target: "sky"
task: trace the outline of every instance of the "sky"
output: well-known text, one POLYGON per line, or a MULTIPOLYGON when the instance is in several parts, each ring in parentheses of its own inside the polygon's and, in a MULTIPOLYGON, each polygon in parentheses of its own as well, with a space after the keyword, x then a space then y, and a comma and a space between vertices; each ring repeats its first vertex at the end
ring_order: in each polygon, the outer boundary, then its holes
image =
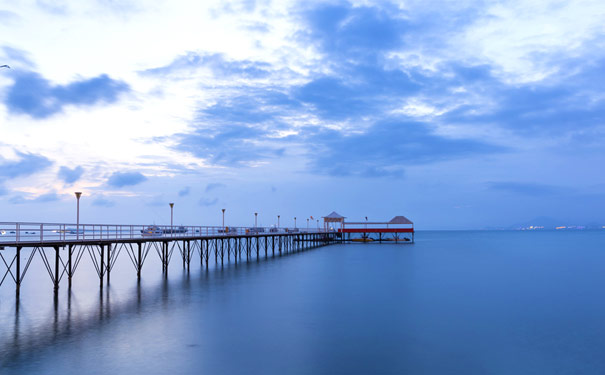
POLYGON ((316 219, 335 211, 352 220, 382 221, 402 214, 414 221, 417 229, 474 229, 507 226, 541 217, 579 224, 605 222, 605 1, 486 1, 224 1, 50 0, 0 1, 0 63, 11 67, 0 69, 0 221, 76 222, 76 191, 82 191, 80 218, 83 223, 169 224, 170 202, 174 202, 174 224, 220 226, 223 207, 227 225, 253 225, 255 211, 260 225, 275 225, 280 214, 282 226, 305 226, 307 217, 316 219))

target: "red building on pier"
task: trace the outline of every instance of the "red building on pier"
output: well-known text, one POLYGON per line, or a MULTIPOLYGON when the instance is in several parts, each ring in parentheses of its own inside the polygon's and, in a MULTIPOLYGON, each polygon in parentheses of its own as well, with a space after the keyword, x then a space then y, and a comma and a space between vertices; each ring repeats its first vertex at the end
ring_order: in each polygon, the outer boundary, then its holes
POLYGON ((335 229, 338 233, 342 233, 342 240, 357 242, 389 241, 407 243, 414 243, 414 226, 413 222, 404 216, 396 216, 387 222, 368 222, 366 216, 366 221, 358 222, 346 222, 345 217, 340 215, 334 212, 324 218, 324 225, 326 230, 331 229, 330 223, 339 223, 339 228, 335 229))

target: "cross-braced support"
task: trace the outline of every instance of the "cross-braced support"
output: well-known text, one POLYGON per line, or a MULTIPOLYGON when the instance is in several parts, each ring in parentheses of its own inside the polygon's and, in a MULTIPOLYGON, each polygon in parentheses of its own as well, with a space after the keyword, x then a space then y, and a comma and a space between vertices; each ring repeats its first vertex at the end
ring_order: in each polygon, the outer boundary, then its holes
POLYGON ((38 247, 34 247, 29 255, 26 259, 25 267, 21 270, 21 255, 22 247, 18 246, 15 253, 14 257, 8 259, 9 262, 1 252, 0 254, 0 258, 3 264, 6 268, 6 271, 2 275, 0 279, 0 287, 9 275, 15 283, 16 287, 16 295, 19 296, 20 291, 20 287, 30 265, 35 255, 38 250, 38 247))
MULTIPOLYGON (((302 251, 331 244, 340 240, 342 236, 337 238, 334 233, 314 233, 298 232, 294 233, 248 233, 240 235, 223 235, 189 239, 185 238, 145 238, 140 241, 93 241, 54 243, 50 246, 42 243, 38 246, 30 244, 25 248, 20 243, 10 247, 16 251, 13 255, 0 247, 0 285, 11 278, 15 283, 18 295, 24 277, 35 255, 39 253, 56 291, 62 278, 67 273, 70 288, 75 273, 84 253, 88 252, 99 278, 101 289, 106 279, 109 284, 111 273, 121 251, 125 249, 135 269, 138 279, 140 279, 143 265, 152 247, 156 250, 162 264, 163 273, 167 276, 168 267, 175 248, 179 250, 184 268, 188 269, 195 252, 199 253, 201 266, 205 262, 207 268, 213 250, 216 264, 220 255, 222 264, 226 255, 229 262, 232 254, 235 262, 242 259, 242 252, 246 252, 246 260, 250 261, 254 251, 258 262, 263 247, 266 258, 271 248, 271 255, 302 251), (23 249, 32 250, 24 256, 23 249)), ((382 236, 383 242, 387 238, 382 236)))
POLYGON ((106 275, 107 267, 105 261, 105 244, 99 245, 91 245, 86 247, 88 251, 90 257, 97 273, 99 277, 100 283, 100 288, 103 288, 103 280, 105 273, 106 275))
POLYGON ((38 252, 41 256, 45 267, 53 283, 55 292, 59 290, 59 283, 62 277, 67 271, 67 265, 63 261, 60 256, 59 251, 59 246, 53 246, 54 253, 54 262, 50 261, 43 247, 38 247, 38 252))
POLYGON ((151 248, 152 244, 150 243, 144 243, 138 242, 135 250, 132 243, 123 244, 130 259, 137 273, 137 279, 141 279, 142 268, 144 263, 151 248))

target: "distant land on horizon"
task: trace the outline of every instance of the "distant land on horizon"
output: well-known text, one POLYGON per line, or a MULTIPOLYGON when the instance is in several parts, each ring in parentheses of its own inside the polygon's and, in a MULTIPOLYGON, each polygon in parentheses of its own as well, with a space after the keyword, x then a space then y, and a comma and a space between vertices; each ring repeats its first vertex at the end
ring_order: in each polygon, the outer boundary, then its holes
POLYGON ((601 224, 594 222, 584 223, 576 221, 558 219, 541 216, 528 221, 504 227, 487 226, 482 229, 487 230, 584 230, 605 229, 605 224, 601 224))

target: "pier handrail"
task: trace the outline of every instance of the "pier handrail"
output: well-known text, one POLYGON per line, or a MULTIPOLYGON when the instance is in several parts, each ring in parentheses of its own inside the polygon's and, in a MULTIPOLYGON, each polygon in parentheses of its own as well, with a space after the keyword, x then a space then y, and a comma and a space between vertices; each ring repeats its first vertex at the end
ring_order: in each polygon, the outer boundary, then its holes
POLYGON ((246 236, 267 235, 283 233, 318 233, 331 232, 321 228, 256 227, 252 226, 205 226, 138 224, 94 224, 23 222, 0 222, 0 245, 11 243, 25 243, 38 242, 42 243, 63 242, 87 242, 101 240, 105 241, 148 238, 152 239, 167 238, 197 238, 207 236, 246 236))

